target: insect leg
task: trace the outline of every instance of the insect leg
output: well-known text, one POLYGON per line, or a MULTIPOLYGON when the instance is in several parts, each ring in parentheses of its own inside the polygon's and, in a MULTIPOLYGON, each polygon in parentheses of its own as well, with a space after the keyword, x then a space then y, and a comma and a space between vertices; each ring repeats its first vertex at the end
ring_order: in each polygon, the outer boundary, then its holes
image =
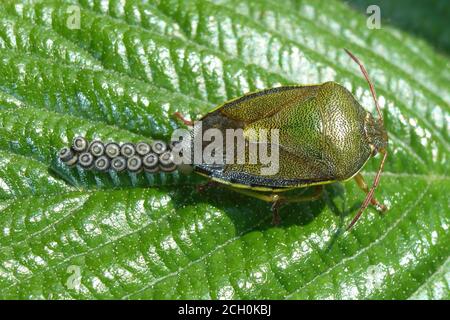
POLYGON ((203 183, 197 186, 197 188, 196 188, 198 192, 203 192, 210 188, 217 186, 218 183, 214 181, 207 181, 209 182, 203 183))
POLYGON ((282 200, 286 203, 304 202, 307 201, 311 201, 319 199, 322 195, 323 191, 323 185, 319 185, 314 187, 314 193, 310 195, 304 195, 287 197, 282 200))
POLYGON ((238 188, 230 186, 227 186, 229 189, 239 193, 267 202, 274 202, 280 199, 281 196, 275 193, 276 194, 271 194, 263 193, 259 191, 255 191, 247 189, 238 188))
POLYGON ((387 155, 388 154, 386 150, 382 149, 380 149, 380 153, 384 155, 382 159, 378 170, 371 188, 368 192, 365 199, 358 212, 353 219, 347 228, 347 230, 348 230, 353 227, 353 226, 359 219, 363 212, 367 207, 372 200, 374 192, 378 185, 380 180, 381 175, 387 155))
POLYGON ((255 191, 230 187, 230 189, 239 193, 259 199, 268 202, 272 203, 271 211, 272 209, 273 216, 272 223, 277 226, 280 222, 279 210, 281 206, 287 203, 303 202, 316 200, 321 197, 323 190, 323 186, 320 185, 315 187, 314 193, 310 195, 290 196, 283 196, 277 193, 268 194, 255 191))
POLYGON ((186 119, 185 118, 180 112, 175 112, 173 115, 182 121, 185 125, 189 126, 193 126, 194 124, 194 122, 186 119))
POLYGON ((272 225, 278 226, 281 222, 281 218, 279 212, 281 205, 282 207, 283 202, 281 199, 277 201, 275 201, 273 202, 271 207, 272 215, 272 225))
POLYGON ((273 215, 272 224, 277 226, 280 222, 279 209, 283 203, 284 198, 276 193, 270 194, 246 189, 236 188, 231 186, 227 186, 228 189, 232 190, 241 194, 255 198, 263 201, 273 203, 271 208, 273 215))
POLYGON ((296 203, 300 202, 313 201, 319 199, 322 195, 323 191, 323 187, 324 186, 320 185, 314 188, 314 193, 310 195, 290 196, 290 197, 275 195, 279 197, 273 201, 272 208, 273 218, 272 223, 277 226, 280 222, 279 210, 282 205, 289 203, 296 203))
POLYGON ((317 200, 319 197, 320 199, 323 189, 323 185, 315 186, 315 192, 311 195, 303 195, 295 196, 297 195, 285 196, 279 194, 281 193, 264 193, 260 191, 255 191, 246 189, 242 189, 233 187, 227 187, 230 189, 239 193, 252 197, 268 202, 281 202, 285 203, 296 202, 301 202, 317 200))
MULTIPOLYGON (((364 191, 367 195, 369 193, 369 189, 363 177, 359 172, 354 178, 356 182, 360 189, 364 191)), ((372 205, 376 206, 379 210, 384 211, 386 210, 386 207, 382 204, 374 197, 372 197, 371 201, 370 201, 372 205)))

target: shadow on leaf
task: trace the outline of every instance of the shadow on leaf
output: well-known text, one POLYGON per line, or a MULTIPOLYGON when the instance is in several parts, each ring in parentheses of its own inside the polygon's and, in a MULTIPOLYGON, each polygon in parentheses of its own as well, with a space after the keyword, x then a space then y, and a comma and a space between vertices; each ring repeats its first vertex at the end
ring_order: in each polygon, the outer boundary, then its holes
MULTIPOLYGON (((281 223, 277 226, 272 225, 272 218, 271 205, 266 202, 243 195, 218 185, 213 187, 208 188, 202 192, 198 192, 196 187, 183 187, 170 191, 175 208, 182 208, 186 206, 193 206, 203 203, 213 206, 226 214, 233 224, 237 234, 242 235, 255 231, 264 231, 273 228, 288 228, 292 226, 305 226, 309 224, 328 207, 333 214, 340 217, 341 223, 335 233, 334 242, 338 235, 342 233, 345 217, 359 208, 360 203, 355 204, 348 209, 346 205, 345 190, 341 184, 337 183, 335 184, 327 185, 321 199, 307 202, 287 204, 280 209, 281 223), (342 203, 342 207, 336 202, 342 203)), ((288 193, 303 193, 307 194, 313 191, 311 188, 292 190, 288 193)))

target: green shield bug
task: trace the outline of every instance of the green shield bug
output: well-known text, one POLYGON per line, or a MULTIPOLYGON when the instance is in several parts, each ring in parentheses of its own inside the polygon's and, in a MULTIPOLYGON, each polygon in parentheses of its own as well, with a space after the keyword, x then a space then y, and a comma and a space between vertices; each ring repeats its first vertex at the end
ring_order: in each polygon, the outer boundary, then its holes
POLYGON ((328 82, 320 84, 283 86, 250 93, 220 105, 195 122, 185 120, 180 113, 174 114, 186 124, 192 127, 186 139, 167 144, 162 141, 142 142, 136 145, 129 143, 119 144, 112 142, 105 144, 95 140, 88 149, 88 141, 80 136, 75 138, 72 148, 64 148, 60 153, 60 160, 68 165, 80 164, 84 168, 91 168, 90 163, 96 163, 92 168, 100 171, 111 170, 119 172, 125 170, 150 174, 185 168, 184 164, 175 161, 175 154, 190 159, 189 166, 194 172, 207 177, 213 182, 223 185, 241 193, 272 203, 273 221, 279 223, 279 209, 282 204, 320 199, 324 184, 353 179, 366 195, 361 207, 349 225, 348 230, 355 224, 370 203, 383 211, 387 208, 377 201, 374 196, 387 156, 388 138, 374 87, 363 64, 350 52, 344 49, 359 66, 369 86, 379 118, 374 118, 370 112, 366 111, 346 88, 334 82, 328 82), (277 162, 276 171, 263 173, 267 163, 256 161, 248 154, 242 151, 252 146, 270 148, 272 154, 276 150, 277 162), (379 153, 383 156, 371 187, 369 188, 360 172, 368 160, 379 153), (225 138, 231 130, 231 141, 242 139, 243 145, 223 143, 210 136, 205 139, 205 134, 212 130, 225 138), (218 148, 212 149, 211 157, 223 161, 194 161, 199 153, 203 156, 213 140, 218 148), (313 186, 314 195, 287 196, 285 191, 313 186), (90 152, 97 145, 102 146, 102 161, 97 161, 97 155, 90 152), (277 135, 262 139, 261 132, 275 131, 277 135), (79 161, 84 157, 90 161, 89 166, 79 161))
MULTIPOLYGON (((203 134, 209 129, 220 130, 225 137, 227 129, 242 129, 244 138, 249 140, 251 129, 279 129, 279 171, 267 177, 259 174, 262 164, 249 164, 247 157, 244 163, 225 163, 221 165, 202 163, 194 163, 194 171, 214 181, 225 185, 239 192, 272 203, 275 224, 279 221, 278 210, 281 204, 295 202, 314 200, 320 197, 324 185, 337 181, 346 181, 353 178, 357 184, 367 195, 358 212, 347 228, 353 226, 370 203, 383 211, 387 208, 374 198, 374 193, 379 183, 382 171, 387 155, 388 137, 384 125, 383 118, 374 87, 363 64, 350 52, 344 49, 359 66, 368 83, 378 114, 377 119, 364 109, 348 90, 334 81, 315 85, 305 85, 283 86, 251 93, 227 102, 213 110, 201 118, 202 128, 200 132, 193 129, 193 140, 197 134, 203 134), (360 172, 368 160, 379 152, 382 158, 372 186, 369 188, 360 172), (312 186, 316 189, 313 195, 292 197, 284 196, 283 191, 312 186)), ((175 115, 188 125, 194 125, 193 121, 186 121, 180 113, 175 115)))

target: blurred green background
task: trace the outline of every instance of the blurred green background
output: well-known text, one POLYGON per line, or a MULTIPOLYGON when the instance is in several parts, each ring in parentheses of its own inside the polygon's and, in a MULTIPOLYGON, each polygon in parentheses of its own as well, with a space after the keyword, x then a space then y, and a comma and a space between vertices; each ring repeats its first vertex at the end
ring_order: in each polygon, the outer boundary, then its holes
POLYGON ((345 2, 354 8, 366 14, 366 8, 370 5, 378 5, 381 10, 381 23, 387 23, 398 28, 422 38, 437 49, 439 52, 448 56, 450 55, 450 0, 354 0, 346 0, 345 2))

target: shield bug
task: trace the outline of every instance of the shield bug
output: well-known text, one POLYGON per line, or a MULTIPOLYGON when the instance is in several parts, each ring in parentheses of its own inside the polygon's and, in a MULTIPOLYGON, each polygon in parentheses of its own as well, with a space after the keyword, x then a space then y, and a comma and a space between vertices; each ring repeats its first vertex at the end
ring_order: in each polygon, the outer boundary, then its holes
POLYGON ((186 139, 172 142, 168 145, 158 139, 150 144, 142 142, 135 145, 131 143, 118 144, 113 142, 105 145, 98 140, 94 146, 98 148, 86 151, 88 144, 86 138, 76 137, 71 148, 62 148, 59 156, 62 162, 72 165, 78 162, 83 168, 89 169, 94 160, 99 171, 111 170, 119 172, 126 170, 139 173, 143 167, 145 173, 170 172, 177 168, 181 171, 186 171, 186 166, 174 160, 174 155, 188 156, 193 163, 190 170, 241 193, 272 203, 274 224, 279 222, 279 209, 282 204, 320 199, 324 184, 353 179, 367 195, 348 228, 355 224, 370 203, 384 212, 385 207, 374 198, 374 193, 378 185, 387 156, 388 137, 374 87, 363 64, 350 51, 344 50, 359 66, 369 86, 379 118, 366 111, 346 88, 334 82, 328 82, 320 84, 283 86, 250 93, 227 102, 212 110, 195 123, 187 120, 179 112, 174 115, 193 128, 186 139), (238 144, 217 143, 212 157, 223 161, 195 161, 196 153, 203 154, 210 146, 204 138, 207 130, 214 130, 225 138, 230 129, 233 133, 232 140, 241 138, 245 149, 255 145, 259 148, 264 145, 266 149, 276 146, 278 164, 276 172, 264 173, 265 163, 256 161, 242 150, 238 144), (379 153, 383 156, 371 187, 369 188, 360 172, 369 159, 379 153), (304 187, 314 187, 313 195, 288 196, 283 192, 304 187), (276 130, 276 138, 262 140, 258 132, 276 130), (199 139, 201 143, 198 149, 196 143, 199 139), (91 154, 99 148, 98 154, 91 154), (201 128, 196 127, 201 122, 201 128))
MULTIPOLYGON (((374 87, 363 64, 350 52, 345 49, 348 54, 359 66, 369 86, 379 118, 374 118, 370 112, 366 111, 346 88, 334 82, 329 82, 313 85, 303 85, 283 86, 251 93, 227 102, 211 111, 200 119, 202 126, 200 130, 195 130, 195 123, 185 120, 180 113, 174 114, 188 125, 194 126, 191 136, 191 149, 196 149, 193 145, 197 135, 203 134, 209 129, 219 130, 225 136, 228 129, 241 130, 244 139, 248 143, 255 129, 277 129, 279 133, 279 169, 275 174, 267 175, 260 174, 262 166, 260 163, 249 163, 248 158, 242 163, 223 161, 223 164, 202 162, 193 164, 194 171, 239 192, 271 203, 275 224, 279 221, 279 206, 286 203, 314 200, 319 198, 325 184, 353 179, 366 194, 365 200, 347 228, 352 227, 370 203, 383 211, 387 208, 374 198, 374 192, 378 185, 387 156, 388 138, 384 125, 383 118, 374 87), (379 152, 382 156, 381 161, 372 186, 369 188, 360 172, 368 160, 379 152), (305 187, 315 187, 315 194, 308 196, 285 196, 284 191, 305 187)), ((230 152, 224 144, 223 157, 230 152)), ((234 160, 237 149, 233 147, 234 160)))

